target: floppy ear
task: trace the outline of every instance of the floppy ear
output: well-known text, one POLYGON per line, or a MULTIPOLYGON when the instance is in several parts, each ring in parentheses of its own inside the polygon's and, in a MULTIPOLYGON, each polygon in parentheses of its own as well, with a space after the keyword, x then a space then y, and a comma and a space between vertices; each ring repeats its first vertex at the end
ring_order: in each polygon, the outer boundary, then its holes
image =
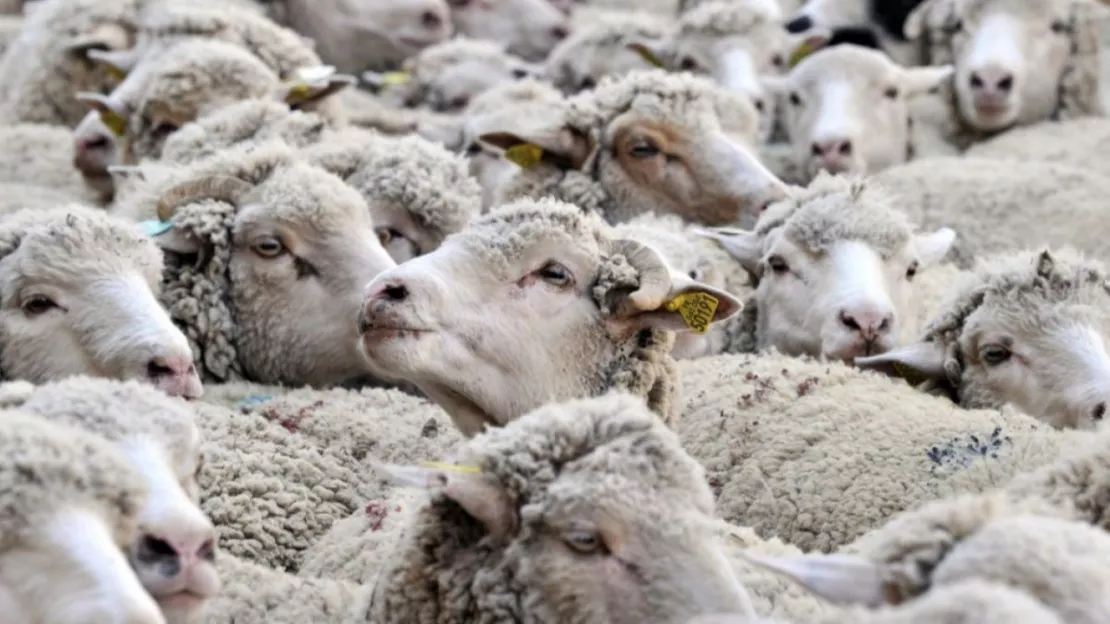
POLYGON ((857 357, 854 361, 855 366, 867 370, 874 370, 892 377, 903 378, 915 386, 926 381, 947 379, 944 367, 945 349, 939 342, 927 341, 896 348, 883 354, 865 357, 857 357))
POLYGON ((955 241, 957 235, 953 229, 943 227, 930 234, 919 234, 915 236, 914 245, 921 266, 929 266, 941 262, 947 255, 955 241))
POLYGON ((807 555, 787 557, 770 557, 740 551, 743 557, 756 564, 788 577, 815 594, 837 604, 848 605, 862 605, 873 608, 892 603, 892 593, 883 581, 880 566, 856 556, 838 554, 824 555, 807 555))
POLYGON ((291 107, 300 108, 316 103, 356 83, 357 79, 353 76, 335 73, 334 66, 318 66, 301 68, 295 72, 291 78, 283 82, 279 94, 279 98, 291 107))
POLYGON ((579 169, 583 167, 595 149, 594 141, 588 136, 559 121, 518 118, 518 121, 505 120, 514 126, 491 132, 485 132, 478 137, 479 141, 503 150, 507 159, 526 169, 543 162, 565 169, 579 169))
POLYGON ((470 516, 482 524, 491 535, 497 538, 504 538, 515 533, 517 522, 515 508, 507 492, 500 482, 492 476, 478 471, 476 467, 441 464, 422 466, 387 464, 375 464, 398 484, 423 488, 440 488, 447 497, 456 503, 470 516))
POLYGON ((738 228, 722 227, 713 227, 709 228, 693 228, 693 232, 702 236, 718 241, 725 250, 750 273, 758 275, 763 251, 763 241, 756 233, 743 230, 738 228))
POLYGON ((666 68, 662 59, 663 53, 661 42, 657 41, 640 40, 625 44, 626 49, 637 53, 645 62, 654 67, 659 68, 666 68))
POLYGON ((938 87, 951 78, 955 70, 954 65, 947 65, 903 68, 901 81, 902 87, 906 94, 910 96, 922 94, 938 87))
POLYGON ((927 18, 936 0, 924 0, 908 15, 903 25, 903 33, 906 39, 911 40, 917 40, 924 32, 926 25, 927 18))

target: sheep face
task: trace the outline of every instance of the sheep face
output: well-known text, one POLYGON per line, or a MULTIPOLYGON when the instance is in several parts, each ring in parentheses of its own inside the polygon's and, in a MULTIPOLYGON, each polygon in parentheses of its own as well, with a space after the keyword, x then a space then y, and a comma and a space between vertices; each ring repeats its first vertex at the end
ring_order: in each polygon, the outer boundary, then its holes
POLYGON ((110 198, 114 189, 109 167, 119 164, 119 146, 116 135, 103 121, 98 111, 90 111, 74 130, 74 165, 81 173, 87 183, 103 195, 110 198))
MULTIPOLYGON (((291 154, 276 163, 268 151, 245 149, 259 159, 257 169, 242 161, 252 158, 237 152, 226 157, 244 168, 243 177, 254 177, 254 183, 218 176, 202 176, 167 191, 162 203, 182 207, 183 216, 174 215, 174 227, 156 238, 181 272, 169 281, 174 284, 188 272, 203 271, 225 291, 203 304, 223 309, 237 327, 233 338, 206 333, 198 323, 209 324, 194 317, 183 318, 191 337, 206 343, 202 350, 227 348, 224 341, 232 341, 237 354, 234 358, 247 378, 265 383, 332 385, 364 374, 356 322, 364 286, 380 272, 396 265, 379 242, 366 204, 356 191, 334 176, 309 165, 295 162, 291 154), (222 204, 221 210, 208 216, 205 205, 222 204)), ((224 163, 215 163, 213 171, 226 171, 224 163)), ((189 297, 186 288, 173 296, 189 297)))
POLYGON ((524 143, 542 147, 540 166, 587 172, 611 197, 614 206, 605 218, 618 222, 644 212, 675 213, 690 221, 718 225, 736 222, 746 215, 756 215, 763 206, 787 196, 786 186, 767 170, 750 147, 758 135, 758 114, 748 99, 725 92, 706 80, 685 76, 665 76, 655 72, 643 72, 611 82, 571 103, 571 110, 601 102, 611 107, 615 98, 627 97, 627 107, 612 108, 596 127, 586 128, 555 118, 521 120, 533 128, 484 134, 480 139, 505 150, 524 143), (686 83, 681 90, 666 85, 667 79, 686 83))
POLYGON ((619 21, 588 26, 578 30, 556 47, 546 59, 544 67, 544 76, 564 93, 570 95, 596 87, 603 77, 623 75, 631 71, 645 69, 651 66, 640 53, 630 46, 633 42, 653 48, 663 36, 662 24, 643 23, 630 15, 627 22, 619 21))
POLYGON ((397 64, 430 46, 446 40, 452 33, 452 16, 446 0, 378 0, 366 1, 338 0, 290 0, 286 5, 290 26, 313 41, 320 56, 324 61, 344 72, 359 71, 367 68, 397 64))
POLYGON ((509 52, 531 62, 542 62, 551 50, 570 33, 569 22, 566 16, 546 0, 448 0, 451 10, 451 16, 457 33, 475 39, 489 40, 503 44, 509 52))
POLYGON ((370 284, 359 320, 364 350, 375 373, 413 382, 449 412, 463 431, 471 436, 487 425, 501 425, 553 399, 596 395, 608 388, 611 373, 638 348, 649 348, 660 339, 652 330, 675 331, 688 328, 677 311, 668 312, 666 305, 683 293, 689 298, 710 295, 719 305, 702 320, 713 323, 737 312, 740 303, 728 294, 670 272, 654 252, 636 243, 606 239, 600 219, 569 205, 550 201, 524 201, 506 206, 475 221, 436 250, 381 274, 370 284), (635 280, 644 282, 636 291, 635 280))
POLYGON ((961 118, 975 130, 990 132, 998 131, 1014 125, 1049 119, 1057 111, 1061 80, 1069 64, 1075 27, 1073 12, 1081 2, 1073 0, 927 0, 909 17, 904 28, 908 37, 917 38, 927 31, 934 47, 933 55, 943 62, 954 62, 956 95, 961 118))
POLYGON ((1110 335, 1110 297, 1102 268, 1088 260, 1076 265, 1066 254, 1043 252, 1039 254, 1019 254, 985 264, 982 273, 972 275, 932 322, 925 340, 859 363, 888 372, 894 362, 942 385, 952 384, 961 404, 970 407, 1000 407, 1008 403, 1059 428, 1092 428, 1104 419, 1110 399, 1110 359, 1106 337, 1110 335))
POLYGON ((131 225, 91 210, 76 206, 43 214, 24 213, 20 218, 12 217, 1 235, 4 252, 0 265, 0 321, 4 343, 0 359, 6 377, 39 383, 79 374, 120 379, 145 379, 168 394, 196 397, 203 392, 188 342, 157 301, 162 265, 157 248, 131 225))
POLYGON ((494 569, 519 595, 496 606, 500 618, 525 618, 545 622, 681 622, 703 613, 744 612, 745 596, 716 538, 711 499, 702 468, 680 449, 677 438, 647 409, 642 400, 622 393, 546 406, 501 429, 492 429, 464 451, 465 463, 483 471, 475 473, 412 467, 389 467, 392 474, 405 483, 431 489, 431 499, 414 521, 413 534, 391 560, 396 568, 382 573, 371 620, 383 622, 414 621, 413 614, 384 597, 403 590, 405 581, 421 577, 421 595, 407 599, 430 621, 428 605, 444 605, 435 620, 447 620, 484 610, 482 596, 459 587, 474 588, 473 577, 494 569), (421 549, 422 544, 436 544, 435 550, 421 549), (456 598, 443 600, 448 591, 456 598))
POLYGON ((82 431, 64 428, 32 415, 8 411, 0 417, 0 477, 6 499, 0 534, 0 610, 7 621, 73 624, 100 622, 115 624, 166 624, 157 606, 137 580, 121 551, 137 536, 138 510, 145 496, 142 477, 109 442, 82 431))
POLYGON ((855 46, 836 46, 815 53, 798 64, 786 78, 766 81, 783 98, 785 127, 792 146, 793 158, 809 178, 822 170, 837 173, 867 174, 904 162, 912 155, 909 99, 940 85, 952 75, 952 66, 905 68, 894 63, 884 53, 855 46))
POLYGON ((912 328, 902 321, 910 314, 912 283, 918 272, 942 260, 956 237, 953 231, 944 227, 931 234, 914 234, 904 215, 889 208, 890 204, 880 191, 865 184, 824 175, 797 198, 772 207, 761 218, 754 231, 730 230, 709 231, 739 260, 757 285, 751 301, 758 313, 754 329, 756 349, 776 348, 785 354, 819 356, 850 361, 858 357, 882 353, 911 339, 912 328))

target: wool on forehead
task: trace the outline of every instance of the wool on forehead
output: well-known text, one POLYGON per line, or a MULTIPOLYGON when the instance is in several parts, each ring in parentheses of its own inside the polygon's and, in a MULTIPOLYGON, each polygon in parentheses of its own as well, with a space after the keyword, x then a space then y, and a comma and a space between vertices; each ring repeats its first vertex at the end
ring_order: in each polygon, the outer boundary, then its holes
POLYGON ((721 36, 745 34, 759 27, 770 26, 781 29, 780 25, 773 23, 773 17, 761 8, 740 3, 725 5, 710 3, 698 7, 682 16, 678 25, 678 36, 699 34, 721 36))
POLYGON ((574 205, 548 198, 538 200, 526 199, 506 204, 471 222, 464 230, 449 237, 460 242, 470 251, 489 263, 506 267, 511 266, 530 248, 544 241, 574 242, 597 257, 604 239, 605 223, 597 214, 583 211, 574 205))
POLYGON ((822 172, 807 189, 797 192, 793 198, 770 207, 759 220, 754 231, 762 237, 781 227, 785 237, 814 254, 827 252, 832 245, 839 241, 852 240, 868 244, 884 258, 891 257, 901 252, 912 239, 913 227, 905 214, 892 208, 893 202, 887 193, 877 185, 857 178, 835 177, 822 172))

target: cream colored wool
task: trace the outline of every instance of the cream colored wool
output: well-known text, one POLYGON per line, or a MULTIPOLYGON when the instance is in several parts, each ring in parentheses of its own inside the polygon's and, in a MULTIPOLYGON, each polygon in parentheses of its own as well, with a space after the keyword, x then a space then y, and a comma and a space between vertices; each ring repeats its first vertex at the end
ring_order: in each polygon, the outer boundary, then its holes
MULTIPOLYGON (((96 205, 101 202, 100 194, 87 185, 81 173, 74 165, 74 136, 71 130, 56 125, 24 123, 0 127, 0 143, 4 148, 0 155, 0 183, 38 186, 45 188, 44 195, 64 195, 70 197, 70 201, 96 205)), ((3 200, 10 203, 9 198, 3 200)))

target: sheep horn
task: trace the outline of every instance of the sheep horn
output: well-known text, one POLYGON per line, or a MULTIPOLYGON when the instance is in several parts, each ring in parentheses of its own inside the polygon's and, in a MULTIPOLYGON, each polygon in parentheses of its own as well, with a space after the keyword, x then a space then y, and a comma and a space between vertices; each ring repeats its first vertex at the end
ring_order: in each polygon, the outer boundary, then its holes
POLYGON ((204 199, 213 199, 230 203, 234 205, 247 192, 253 188, 251 184, 238 178, 224 175, 215 175, 193 179, 177 185, 162 194, 157 203, 157 215, 159 219, 164 221, 169 220, 180 206, 186 204, 204 199))
POLYGON ((644 311, 657 309, 663 304, 671 289, 671 279, 669 269, 656 252, 646 245, 636 241, 621 239, 612 242, 610 249, 611 254, 624 255, 632 267, 638 271, 640 283, 638 289, 629 296, 631 303, 639 310, 644 311))

